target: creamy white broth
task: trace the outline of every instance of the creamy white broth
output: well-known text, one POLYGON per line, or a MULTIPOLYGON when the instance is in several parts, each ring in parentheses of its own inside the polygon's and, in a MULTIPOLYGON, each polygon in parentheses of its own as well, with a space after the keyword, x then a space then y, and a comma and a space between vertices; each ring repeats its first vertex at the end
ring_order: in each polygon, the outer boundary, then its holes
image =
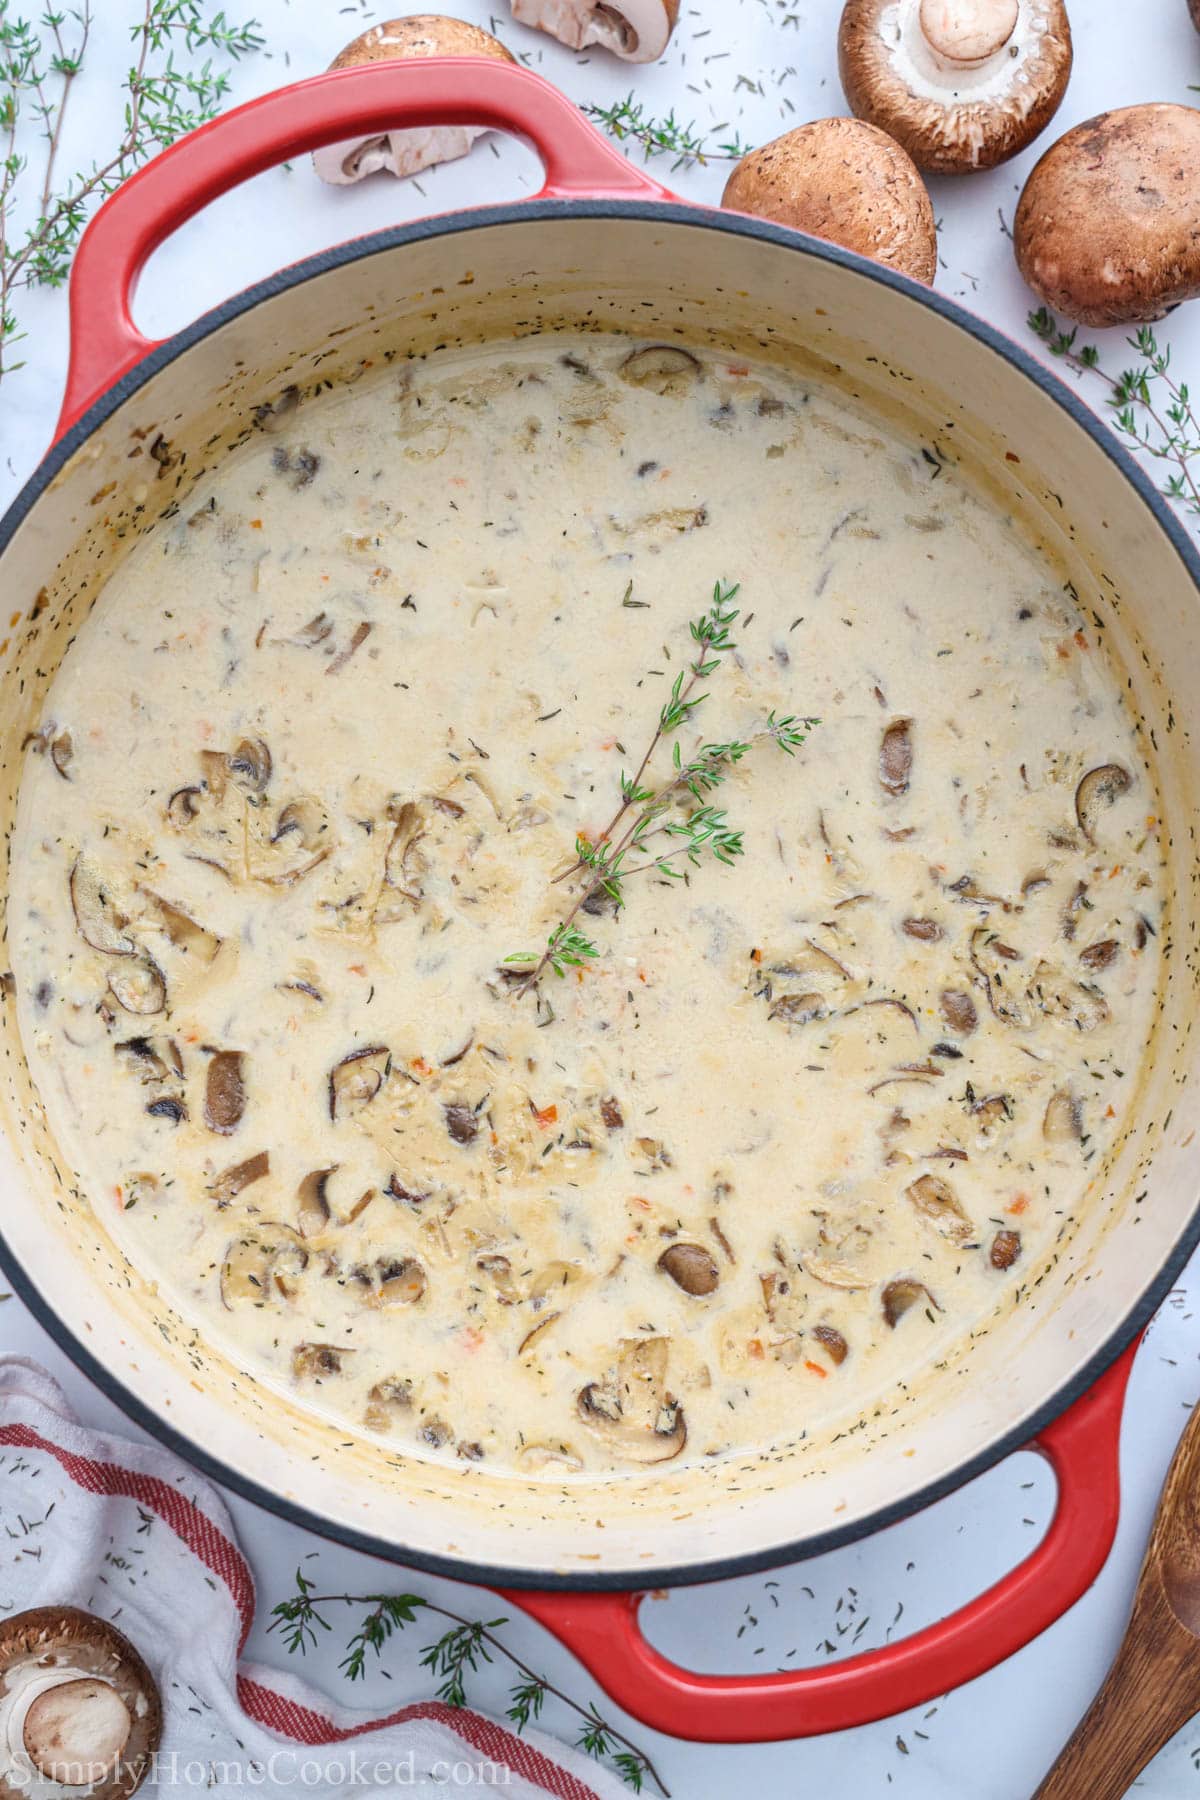
MULTIPOLYGON (((710 1457, 847 1423, 1018 1300, 1099 1184, 1106 1150, 1129 1117, 1153 1019, 1163 904, 1154 777, 1087 598, 954 466, 951 446, 910 442, 824 384, 707 356, 665 372, 623 338, 601 334, 450 353, 277 413, 139 544, 109 582, 53 683, 22 787, 8 928, 23 1039, 56 1135, 129 1257, 200 1332, 289 1398, 403 1449, 548 1477, 710 1457), (618 915, 597 901, 579 916, 599 955, 525 990, 504 959, 537 950, 582 890, 568 871, 577 834, 600 834, 643 752, 717 580, 740 583, 733 640, 680 744, 756 738, 773 712, 821 718, 794 759, 760 738, 714 798, 745 838, 733 867, 702 861, 683 884, 637 876, 618 915)), ((669 778, 669 744, 649 772, 669 778)))

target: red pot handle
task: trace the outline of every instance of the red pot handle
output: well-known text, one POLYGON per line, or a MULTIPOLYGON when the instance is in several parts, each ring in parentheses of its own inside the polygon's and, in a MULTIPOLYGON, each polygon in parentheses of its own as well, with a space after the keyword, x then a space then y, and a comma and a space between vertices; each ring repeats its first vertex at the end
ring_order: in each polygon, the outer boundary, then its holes
POLYGON ((530 141, 542 160, 546 180, 537 198, 633 198, 660 200, 675 197, 628 161, 559 90, 530 70, 491 59, 460 58, 383 63, 322 74, 254 99, 187 134, 123 183, 92 219, 76 253, 70 284, 71 350, 65 397, 55 436, 59 436, 115 381, 156 346, 135 327, 130 308, 138 277, 150 254, 179 226, 229 189, 277 164, 337 140, 411 126, 476 125, 508 132, 530 141))
POLYGON ((617 1704, 639 1721, 665 1734, 698 1742, 749 1743, 811 1736, 856 1727, 925 1703, 985 1672, 1032 1641, 1080 1598, 1099 1574, 1111 1549, 1119 1514, 1119 1435, 1125 1390, 1137 1345, 1133 1345, 1091 1389, 1032 1443, 1054 1467, 1059 1495, 1049 1531, 1033 1553, 985 1593, 949 1617, 897 1643, 819 1668, 759 1676, 721 1677, 691 1673, 650 1647, 638 1628, 638 1610, 645 1595, 504 1592, 504 1599, 531 1614, 581 1660, 617 1704))

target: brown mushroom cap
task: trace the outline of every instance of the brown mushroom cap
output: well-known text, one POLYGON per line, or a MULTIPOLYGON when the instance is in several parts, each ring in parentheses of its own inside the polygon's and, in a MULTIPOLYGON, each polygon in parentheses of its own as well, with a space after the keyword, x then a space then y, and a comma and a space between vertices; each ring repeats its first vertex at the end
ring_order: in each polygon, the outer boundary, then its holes
POLYGON ((595 46, 609 50, 627 62, 644 63, 658 60, 664 53, 678 18, 679 0, 510 0, 512 15, 515 21, 542 30, 576 51, 595 46))
MULTIPOLYGON (((88 1800, 125 1800, 141 1785, 162 1737, 162 1707, 158 1687, 142 1656, 123 1634, 107 1622, 78 1609, 64 1606, 34 1609, 0 1621, 0 1756, 6 1744, 17 1743, 44 1783, 51 1783, 65 1792, 87 1788, 88 1800)), ((12 1771, 0 1761, 0 1793, 27 1794, 29 1770, 12 1771)))
POLYGON ((936 227, 930 197, 912 160, 899 145, 875 126, 854 119, 832 118, 808 123, 748 154, 735 168, 725 188, 721 205, 802 230, 878 261, 931 286, 937 267, 936 227))
POLYGON ((1014 221, 1014 249, 1023 278, 1050 307, 1085 325, 1106 326, 1159 319, 1177 303, 1200 295, 1200 111, 1177 104, 1151 103, 1105 112, 1065 133, 1040 159, 1025 185, 1014 221))
POLYGON ((852 112, 893 135, 922 169, 943 175, 994 167, 1023 149, 1046 127, 1064 97, 1072 65, 1071 33, 1063 0, 846 0, 839 33, 839 69, 852 112))
MULTIPOLYGON (((448 126, 394 131, 325 146, 314 153, 314 169, 320 178, 334 185, 347 185, 383 169, 397 176, 410 176, 425 168, 466 155, 485 127, 448 126)), ((374 25, 346 46, 329 66, 335 70, 398 58, 484 56, 514 63, 513 55, 490 33, 465 21, 436 15, 417 15, 374 25)))

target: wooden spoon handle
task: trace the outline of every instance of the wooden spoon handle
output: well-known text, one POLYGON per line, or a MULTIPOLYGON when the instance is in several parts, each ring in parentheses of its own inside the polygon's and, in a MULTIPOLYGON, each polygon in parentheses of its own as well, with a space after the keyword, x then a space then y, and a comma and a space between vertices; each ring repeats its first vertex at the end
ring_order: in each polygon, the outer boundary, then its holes
POLYGON ((1113 1665, 1091 1707, 1033 1800, 1119 1800, 1154 1755, 1200 1708, 1200 1408, 1192 1412, 1168 1472, 1140 1575, 1129 1625, 1113 1665))
POLYGON ((1200 1709, 1200 1646, 1189 1632, 1182 1630, 1161 1593, 1150 1592, 1136 1610, 1131 1632, 1092 1704, 1033 1800, 1123 1800, 1135 1779, 1170 1738, 1200 1709))

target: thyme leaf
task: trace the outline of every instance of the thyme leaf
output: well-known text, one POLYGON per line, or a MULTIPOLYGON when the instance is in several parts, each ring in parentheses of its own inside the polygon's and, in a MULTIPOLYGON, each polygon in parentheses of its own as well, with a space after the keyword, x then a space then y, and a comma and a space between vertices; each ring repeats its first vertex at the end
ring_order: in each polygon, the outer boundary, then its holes
POLYGON ((438 1680, 437 1696, 444 1704, 458 1708, 468 1705, 467 1683, 486 1664, 505 1661, 519 1677, 510 1689, 506 1714, 519 1733, 540 1716, 549 1695, 581 1720, 577 1745, 598 1760, 607 1760, 635 1793, 642 1793, 648 1780, 666 1800, 670 1793, 648 1755, 601 1716, 594 1702, 581 1703, 531 1668, 505 1645, 498 1633, 508 1622, 506 1617, 474 1621, 415 1594, 317 1594, 313 1583, 297 1568, 295 1594, 273 1607, 268 1632, 281 1631, 288 1653, 304 1655, 319 1642, 319 1633, 333 1630, 322 1610, 337 1606, 367 1609, 348 1641, 340 1667, 350 1681, 365 1679, 369 1657, 381 1658, 392 1637, 425 1616, 446 1621, 447 1629, 419 1651, 419 1663, 438 1680))
POLYGON ((552 930, 542 951, 519 951, 504 958, 503 968, 522 973, 519 992, 533 988, 548 967, 561 977, 599 955, 598 947, 574 923, 588 900, 603 894, 619 909, 625 904, 625 883, 639 874, 653 873, 666 882, 682 881, 708 857, 729 867, 744 853, 743 832, 730 824, 725 810, 708 799, 756 745, 770 740, 789 757, 806 742, 809 731, 821 721, 808 716, 768 714, 765 724, 748 739, 704 743, 686 758, 678 736, 709 696, 698 686, 719 670, 723 658, 736 648, 731 632, 739 611, 732 604, 740 588, 717 581, 708 611, 689 623, 693 658, 677 673, 646 750, 634 774, 619 774, 620 804, 596 841, 577 835, 575 860, 556 880, 557 884, 587 873, 571 908, 552 930), (670 778, 656 786, 647 775, 659 745, 672 738, 670 778))
MULTIPOLYGON (((715 161, 739 161, 753 146, 741 141, 736 131, 732 140, 710 144, 698 135, 693 125, 677 118, 673 108, 660 119, 653 118, 631 92, 624 99, 606 107, 587 103, 582 109, 586 115, 618 141, 632 141, 638 143, 646 160, 661 155, 673 156, 672 169, 715 161)), ((724 126, 715 126, 714 131, 724 130, 724 126)))
POLYGON ((65 283, 76 244, 94 208, 152 155, 216 114, 228 90, 228 74, 213 67, 213 55, 234 60, 263 46, 256 20, 236 24, 203 0, 144 0, 139 21, 130 27, 135 57, 123 85, 124 111, 117 143, 111 152, 61 180, 58 165, 69 101, 83 63, 95 14, 95 0, 83 0, 69 11, 48 7, 34 23, 17 15, 10 0, 0 0, 0 378, 22 366, 11 354, 23 335, 14 301, 23 290, 36 286, 59 287, 65 283), (43 141, 35 158, 22 147, 32 137, 43 141))
POLYGON ((1162 482, 1162 492, 1191 515, 1200 517, 1200 478, 1195 467, 1200 454, 1200 419, 1186 383, 1178 381, 1170 371, 1171 347, 1161 345, 1153 328, 1141 325, 1126 341, 1139 358, 1136 364, 1114 375, 1101 366, 1099 348, 1092 344, 1077 345, 1078 328, 1063 330, 1054 314, 1044 307, 1028 315, 1028 326, 1053 355, 1082 375, 1090 375, 1105 383, 1114 424, 1132 449, 1173 466, 1162 482))

